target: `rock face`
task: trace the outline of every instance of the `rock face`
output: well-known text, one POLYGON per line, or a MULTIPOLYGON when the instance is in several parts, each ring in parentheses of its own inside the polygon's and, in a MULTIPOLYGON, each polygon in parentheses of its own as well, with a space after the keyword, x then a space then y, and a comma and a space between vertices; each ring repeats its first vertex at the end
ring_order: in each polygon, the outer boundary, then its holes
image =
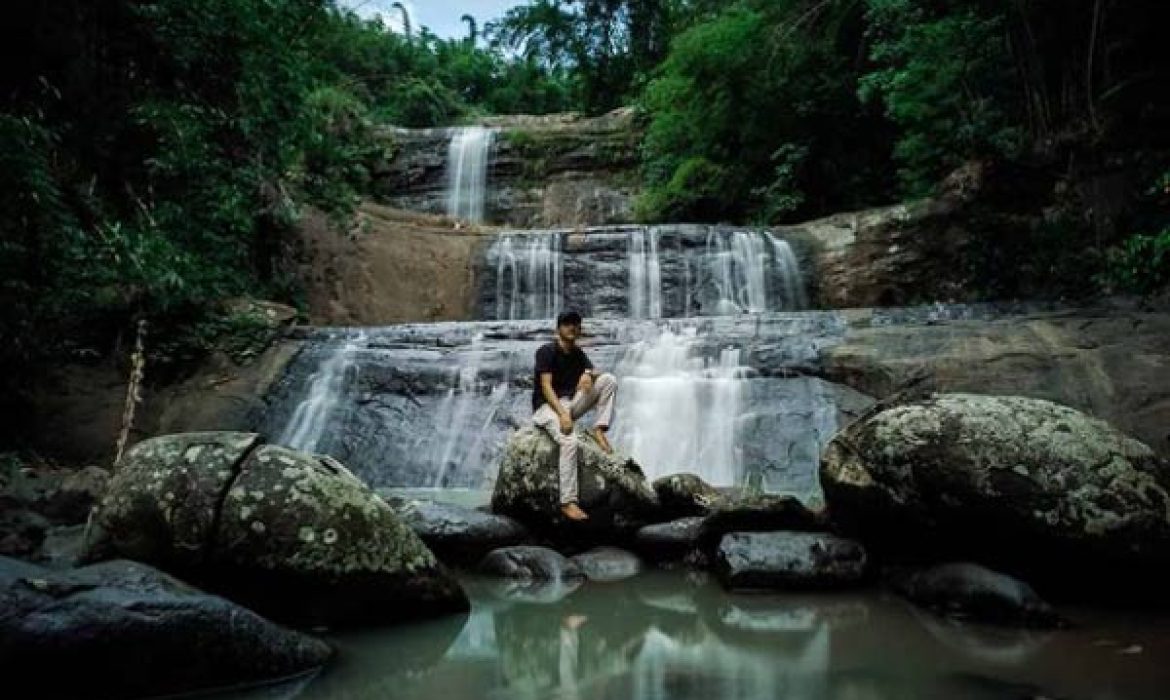
POLYGON ((373 623, 468 609, 463 591, 415 534, 398 519, 391 508, 337 461, 260 443, 259 435, 239 433, 195 433, 151 439, 134 447, 117 470, 95 518, 116 553, 189 575, 276 618, 307 624, 373 623))
POLYGON ((681 473, 665 476, 655 480, 652 485, 661 505, 663 511, 668 517, 677 518, 705 515, 725 500, 721 493, 697 475, 689 473, 681 473))
POLYGON ((879 398, 886 397, 913 375, 925 373, 935 391, 1020 395, 1053 401, 1089 413, 1146 443, 1167 459, 1170 452, 1170 314, 1142 312, 1120 307, 1068 312, 1034 312, 1009 318, 946 320, 941 308, 935 318, 909 325, 892 324, 872 310, 848 312, 849 326, 842 341, 828 346, 821 352, 822 377, 879 398))
POLYGON ((145 565, 128 561, 113 561, 58 573, 0 557, 0 659, 4 660, 5 682, 16 688, 34 688, 45 697, 127 697, 156 696, 286 677, 321 666, 332 656, 329 646, 315 639, 280 627, 224 599, 204 593, 145 565))
MULTIPOLYGON (((483 123, 496 129, 487 176, 486 221, 518 228, 599 224, 630 221, 637 177, 639 133, 631 110, 622 109, 592 119, 569 113, 539 117, 499 117, 483 123)), ((373 174, 376 197, 396 207, 435 214, 447 212, 447 156, 453 129, 403 129, 388 127, 382 136, 393 149, 394 156, 373 174)))
POLYGON ((731 533, 723 537, 715 553, 714 568, 722 584, 729 589, 774 588, 793 589, 839 588, 859 583, 865 575, 868 559, 864 548, 857 542, 822 533, 786 532, 766 532, 762 533, 731 533))
POLYGON ((508 438, 492 497, 492 511, 515 518, 538 530, 550 526, 604 540, 632 532, 655 516, 658 508, 657 498, 635 461, 619 454, 605 454, 585 432, 578 431, 579 502, 590 516, 589 522, 567 526, 559 510, 559 487, 557 466, 559 447, 546 432, 531 426, 518 431, 508 438))
POLYGON ((1112 566, 1143 565, 1164 561, 1170 548, 1170 502, 1166 466, 1149 447, 1074 409, 1038 399, 941 393, 929 399, 887 408, 855 424, 831 441, 822 458, 821 479, 832 517, 889 555, 968 556, 1015 571, 1037 569, 1075 573, 1078 579, 1119 573, 1112 566))
POLYGON ((988 623, 1032 627, 1058 627, 1066 624, 1051 606, 1039 597, 1029 585, 1011 577, 972 563, 952 563, 894 576, 891 582, 893 589, 916 604, 944 615, 988 623))
POLYGON ((479 562, 489 552, 496 549, 522 544, 530 538, 527 528, 511 518, 450 504, 416 499, 387 499, 398 515, 444 563, 470 566, 479 562))

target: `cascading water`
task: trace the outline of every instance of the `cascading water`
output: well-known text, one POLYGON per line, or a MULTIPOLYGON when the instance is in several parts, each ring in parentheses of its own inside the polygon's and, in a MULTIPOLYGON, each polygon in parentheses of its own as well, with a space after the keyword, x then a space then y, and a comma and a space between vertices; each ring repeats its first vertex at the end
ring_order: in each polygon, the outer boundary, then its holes
POLYGON ((454 128, 448 150, 448 215, 475 224, 484 222, 484 204, 486 196, 487 171, 494 134, 492 129, 478 126, 454 128))
POLYGON ((503 234, 493 243, 488 252, 488 263, 496 265, 495 318, 509 320, 555 317, 561 308, 562 270, 561 235, 535 235, 503 234))
POLYGON ((803 309, 808 305, 797 257, 788 243, 767 231, 745 231, 722 227, 664 226, 644 227, 598 227, 581 232, 555 231, 502 234, 490 245, 477 274, 478 287, 477 308, 481 317, 503 320, 552 317, 559 308, 572 306, 591 318, 680 318, 803 309))
POLYGON ((346 341, 336 352, 332 353, 308 379, 307 390, 278 439, 278 443, 302 451, 315 452, 331 417, 343 400, 348 400, 347 386, 353 381, 352 373, 356 371, 355 357, 357 352, 365 343, 365 335, 359 335, 346 341))
POLYGON ((506 378, 496 383, 489 383, 479 376, 484 352, 481 347, 482 336, 476 336, 472 341, 467 364, 454 369, 455 381, 439 405, 434 424, 436 439, 432 444, 429 457, 434 475, 431 487, 464 486, 472 485, 481 476, 478 466, 484 462, 485 437, 496 416, 506 404, 508 396, 508 382, 506 378), (472 466, 470 474, 465 471, 466 466, 472 466))
POLYGON ((661 264, 658 247, 659 231, 654 228, 648 230, 640 228, 630 233, 628 270, 629 274, 628 287, 629 313, 630 318, 662 318, 662 294, 661 264))
POLYGON ((681 471, 700 472, 709 483, 726 486, 738 484, 744 475, 742 450, 736 424, 743 411, 745 375, 751 371, 742 365, 742 350, 723 347, 714 361, 694 353, 698 333, 692 328, 677 334, 667 329, 651 340, 638 343, 629 350, 617 369, 620 379, 619 420, 614 429, 614 439, 641 464, 649 479, 681 471))

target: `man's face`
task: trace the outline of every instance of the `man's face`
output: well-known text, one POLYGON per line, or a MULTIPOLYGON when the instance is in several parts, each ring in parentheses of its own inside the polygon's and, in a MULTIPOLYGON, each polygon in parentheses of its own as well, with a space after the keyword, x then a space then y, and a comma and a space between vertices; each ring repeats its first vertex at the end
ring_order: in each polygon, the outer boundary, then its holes
POLYGON ((581 334, 581 324, 562 324, 557 326, 557 333, 560 339, 567 345, 573 345, 581 334))

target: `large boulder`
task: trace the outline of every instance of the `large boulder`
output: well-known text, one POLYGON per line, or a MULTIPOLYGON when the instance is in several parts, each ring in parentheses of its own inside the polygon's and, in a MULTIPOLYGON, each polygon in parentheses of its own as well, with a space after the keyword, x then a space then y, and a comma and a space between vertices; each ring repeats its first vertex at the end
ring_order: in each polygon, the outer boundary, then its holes
POLYGON ((867 572, 868 558, 864 548, 857 542, 823 533, 791 532, 731 533, 722 538, 714 558, 714 569, 724 587, 731 589, 777 588, 782 589, 826 589, 841 588, 861 583, 867 572))
POLYGON ((157 696, 287 677, 322 666, 332 654, 323 642, 276 625, 224 599, 200 591, 145 565, 120 559, 69 571, 54 571, 0 557, 0 657, 3 661, 5 683, 12 688, 34 689, 42 697, 126 697, 157 696))
POLYGON ((523 544, 531 538, 525 527, 512 518, 452 504, 421 499, 386 497, 387 501, 400 517, 445 564, 473 567, 489 552, 499 548, 523 544))
POLYGON ((579 502, 591 518, 585 523, 566 523, 559 510, 558 444, 540 428, 528 426, 511 435, 506 443, 492 498, 492 511, 516 518, 537 530, 555 537, 560 533, 580 535, 587 539, 606 540, 628 535, 657 516, 659 503, 637 462, 619 453, 604 453, 587 433, 578 430, 579 502))
POLYGON ((1147 568, 1170 557, 1170 499, 1166 465, 1145 445, 1076 410, 1047 401, 1026 398, 941 393, 928 399, 880 409, 835 437, 824 452, 819 476, 834 520, 889 557, 927 559, 967 557, 1013 571, 1074 576, 1078 580, 1113 578, 1130 565, 1147 568))
POLYGON ((397 517, 391 507, 335 460, 260 443, 259 435, 232 433, 195 433, 156 438, 136 445, 117 469, 95 519, 114 553, 154 564, 237 599, 278 619, 304 624, 375 623, 469 609, 465 593, 412 530, 397 517))
POLYGON ((1027 583, 974 563, 951 563, 925 569, 894 573, 890 578, 890 586, 898 593, 918 605, 943 615, 979 622, 1015 626, 1047 628, 1063 626, 1067 624, 1048 603, 1041 599, 1027 583))

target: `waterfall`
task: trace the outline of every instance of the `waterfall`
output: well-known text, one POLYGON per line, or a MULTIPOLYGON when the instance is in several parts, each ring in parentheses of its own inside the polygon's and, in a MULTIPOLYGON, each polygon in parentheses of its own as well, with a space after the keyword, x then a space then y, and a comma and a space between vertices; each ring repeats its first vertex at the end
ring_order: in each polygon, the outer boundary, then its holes
POLYGON ((481 475, 486 436, 497 415, 506 404, 508 396, 508 379, 492 385, 480 379, 480 373, 483 351, 479 348, 483 336, 477 336, 473 339, 467 363, 453 369, 455 381, 442 400, 435 415, 434 437, 428 460, 433 474, 432 487, 468 485, 481 475))
POLYGON ((561 308, 563 270, 562 265, 561 236, 557 234, 545 235, 526 235, 504 234, 497 237, 488 254, 488 261, 495 264, 495 318, 503 320, 542 318, 554 318, 561 308))
POLYGON ((628 266, 628 282, 629 316, 633 318, 662 318, 662 291, 660 257, 658 252, 659 234, 658 228, 649 228, 640 228, 631 232, 629 239, 628 266))
POLYGON ((297 406, 280 436, 278 443, 294 449, 311 452, 316 450, 331 416, 343 399, 348 399, 346 390, 350 379, 351 370, 355 368, 355 357, 358 349, 366 343, 364 333, 345 341, 343 346, 329 355, 325 362, 309 377, 306 394, 297 406))
POLYGON ((687 471, 698 473, 712 485, 728 486, 739 484, 744 476, 743 462, 737 434, 736 422, 743 409, 744 378, 749 369, 742 365, 741 350, 723 347, 714 361, 697 355, 698 333, 692 328, 679 333, 666 330, 652 340, 641 342, 630 348, 617 370, 620 384, 618 408, 619 420, 615 422, 614 442, 641 464, 649 480, 671 473, 687 471))
POLYGON ((808 299, 796 256, 787 241, 780 240, 770 233, 766 234, 773 252, 773 263, 779 270, 779 276, 783 289, 783 308, 789 310, 798 310, 808 308, 808 299))
POLYGON ((484 127, 475 126, 454 129, 448 150, 448 215, 476 224, 484 222, 484 203, 486 195, 487 171, 494 131, 484 127))

